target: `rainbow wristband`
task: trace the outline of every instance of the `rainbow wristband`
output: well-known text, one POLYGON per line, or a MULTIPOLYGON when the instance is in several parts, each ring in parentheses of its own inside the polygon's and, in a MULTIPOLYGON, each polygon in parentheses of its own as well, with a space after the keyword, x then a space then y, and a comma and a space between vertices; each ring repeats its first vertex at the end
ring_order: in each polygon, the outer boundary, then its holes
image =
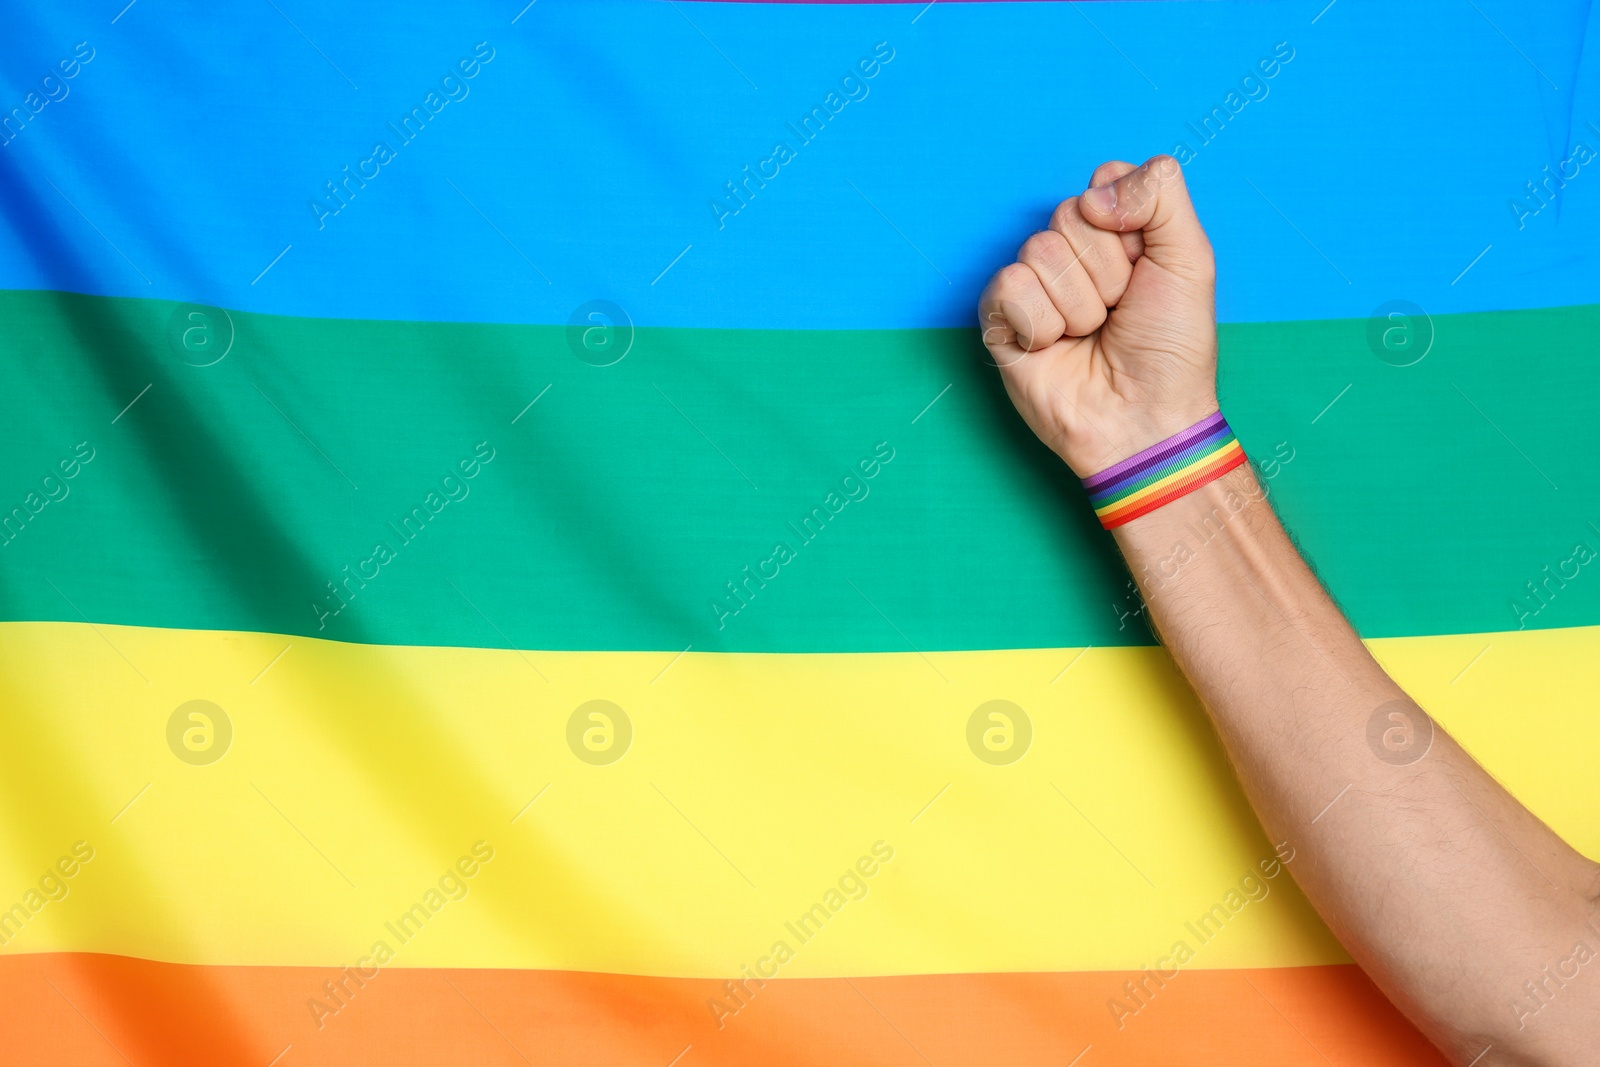
POLYGON ((1212 481, 1246 462, 1246 455, 1219 411, 1192 426, 1082 481, 1098 518, 1106 529, 1112 529, 1148 513, 1212 481))

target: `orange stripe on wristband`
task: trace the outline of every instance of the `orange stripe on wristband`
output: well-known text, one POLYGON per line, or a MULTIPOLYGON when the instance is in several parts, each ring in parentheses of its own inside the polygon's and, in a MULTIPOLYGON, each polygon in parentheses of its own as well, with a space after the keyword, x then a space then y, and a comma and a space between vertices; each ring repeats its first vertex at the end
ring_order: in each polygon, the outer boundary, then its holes
POLYGON ((1203 486, 1245 463, 1247 458, 1240 444, 1235 440, 1196 467, 1187 468, 1160 482, 1153 484, 1136 495, 1118 502, 1106 510, 1096 512, 1105 529, 1111 529, 1123 525, 1203 486))

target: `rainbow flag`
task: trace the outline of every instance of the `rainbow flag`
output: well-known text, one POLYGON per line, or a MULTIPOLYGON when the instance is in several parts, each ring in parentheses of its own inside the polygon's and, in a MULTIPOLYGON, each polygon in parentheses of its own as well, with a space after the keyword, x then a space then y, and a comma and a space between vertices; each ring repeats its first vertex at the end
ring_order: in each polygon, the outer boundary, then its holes
POLYGON ((87 1064, 858 1064, 1443 1063, 1346 956, 1293 885, 1294 846, 1266 839, 1078 483, 1016 418, 977 339, 976 293, 1102 160, 1176 154, 1218 254, 1223 409, 1287 524, 1381 662, 1517 796, 1582 851, 1600 856, 1600 717, 1600 397, 1592 374, 1600 325, 1600 41, 1587 5, 1283 3, 392 3, 380 9, 274 0, 239 7, 114 0, 16 8, 0 45, 1 593, 5 698, 0 783, 0 1061, 87 1064))

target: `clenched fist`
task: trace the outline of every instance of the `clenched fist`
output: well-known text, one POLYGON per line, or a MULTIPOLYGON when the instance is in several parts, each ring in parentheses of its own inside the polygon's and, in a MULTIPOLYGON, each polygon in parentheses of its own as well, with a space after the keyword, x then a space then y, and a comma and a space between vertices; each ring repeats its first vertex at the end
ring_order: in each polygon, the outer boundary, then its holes
POLYGON ((1217 352, 1214 313, 1214 266, 1211 246, 1195 215, 1177 160, 1158 155, 1141 166, 1109 161, 1096 170, 1086 191, 1059 204, 1047 229, 1034 234, 1022 245, 1016 261, 997 272, 979 301, 984 343, 1000 371, 1008 394, 1028 424, 1080 477, 1087 477, 1217 411, 1215 384, 1217 352))

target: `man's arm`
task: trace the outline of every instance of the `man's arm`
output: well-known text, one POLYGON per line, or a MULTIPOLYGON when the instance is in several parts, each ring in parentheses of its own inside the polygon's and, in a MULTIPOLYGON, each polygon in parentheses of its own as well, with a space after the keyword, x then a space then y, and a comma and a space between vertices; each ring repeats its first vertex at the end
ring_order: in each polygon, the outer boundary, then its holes
POLYGON ((1600 879, 1595 868, 1514 799, 1423 713, 1376 663, 1294 550, 1247 466, 1118 529, 1117 540, 1137 578, 1164 642, 1208 709, 1263 825, 1275 841, 1287 840, 1295 847, 1294 877, 1333 931, 1380 987, 1440 1046, 1465 1065, 1493 1045, 1478 1067, 1499 1063, 1593 1064, 1600 1055, 1600 879), (1544 1007, 1522 987, 1574 955, 1579 944, 1598 956, 1561 987, 1546 980, 1544 1007), (1174 545, 1195 540, 1186 523, 1221 525, 1221 534, 1199 546, 1172 579, 1174 545))
MULTIPOLYGON (((1332 930, 1380 987, 1429 1037, 1460 1064, 1593 1064, 1600 1051, 1600 868, 1577 853, 1508 793, 1422 712, 1374 660, 1290 543, 1248 464, 1115 530, 1164 643, 1211 716, 1255 810, 1271 837, 1295 847, 1294 877, 1332 930), (1196 547, 1191 529, 1217 530, 1196 547)), ((1186 428, 1216 409, 1211 253, 1173 160, 1159 156, 1141 168, 1109 163, 1096 172, 1089 193, 1062 204, 1045 235, 1036 235, 985 292, 981 309, 984 338, 1021 413, 1082 478, 1186 428)))

